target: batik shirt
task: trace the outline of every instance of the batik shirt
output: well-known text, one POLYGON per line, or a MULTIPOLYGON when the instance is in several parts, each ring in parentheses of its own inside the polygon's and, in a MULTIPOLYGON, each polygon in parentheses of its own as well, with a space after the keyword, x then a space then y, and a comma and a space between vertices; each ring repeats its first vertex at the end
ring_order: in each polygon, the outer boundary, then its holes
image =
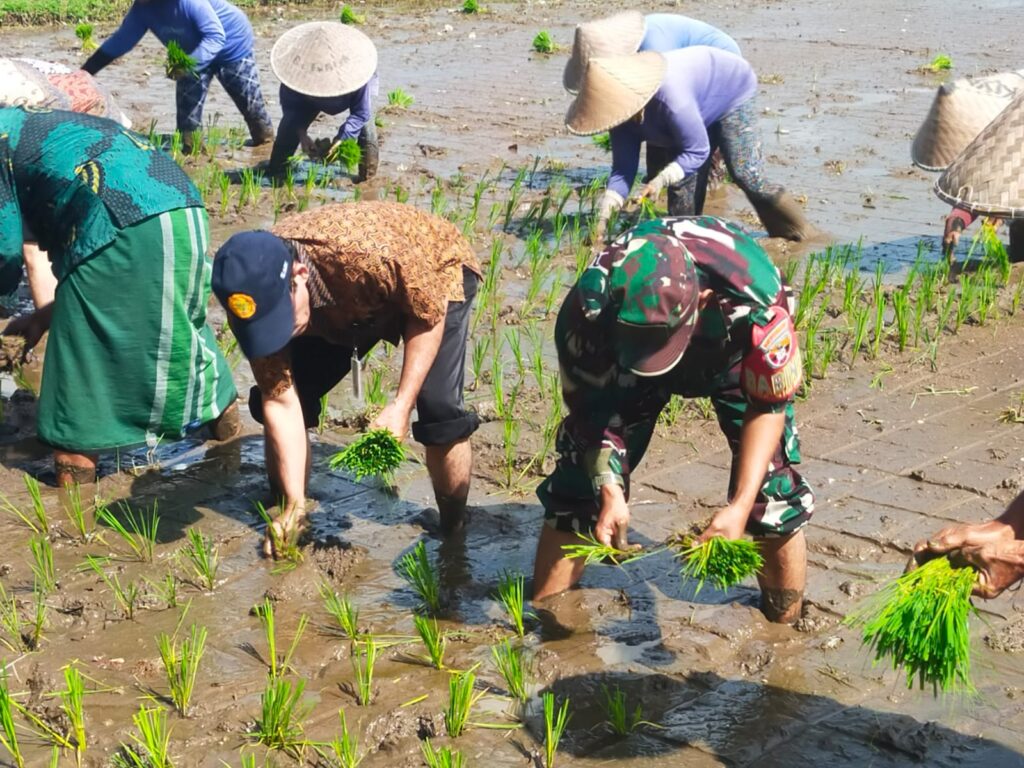
POLYGON ((779 301, 783 286, 779 272, 763 249, 736 225, 713 217, 674 217, 644 222, 630 232, 630 238, 645 237, 655 242, 667 232, 682 241, 694 260, 700 290, 709 289, 714 293, 700 315, 693 336, 681 361, 668 373, 654 377, 640 377, 619 365, 615 342, 615 311, 604 311, 592 321, 584 315, 578 287, 572 289, 563 304, 556 323, 555 338, 568 413, 559 434, 559 450, 563 462, 568 461, 589 476, 595 495, 602 485, 616 483, 628 489, 629 457, 641 457, 652 435, 659 413, 673 394, 692 397, 728 395, 735 398, 746 398, 747 405, 761 412, 781 412, 788 404, 760 402, 742 393, 739 386, 739 365, 751 346, 752 323, 764 323, 769 309, 779 301))
POLYGON ((50 256, 57 279, 62 279, 71 269, 114 240, 119 230, 164 212, 203 204, 201 196, 182 169, 167 155, 140 136, 107 119, 70 112, 5 108, 0 109, 0 293, 12 293, 20 280, 24 223, 50 256))
MULTIPOLYGON (((310 334, 339 345, 367 351, 359 343, 384 339, 397 344, 406 319, 416 318, 432 326, 444 320, 450 302, 464 301, 463 269, 480 274, 473 248, 454 224, 406 204, 368 201, 327 205, 283 219, 271 229, 274 234, 293 243, 310 271, 309 286, 311 305, 310 334)), ((290 354, 287 347, 279 353, 250 361, 260 392, 269 397, 277 396, 292 385, 290 354)))

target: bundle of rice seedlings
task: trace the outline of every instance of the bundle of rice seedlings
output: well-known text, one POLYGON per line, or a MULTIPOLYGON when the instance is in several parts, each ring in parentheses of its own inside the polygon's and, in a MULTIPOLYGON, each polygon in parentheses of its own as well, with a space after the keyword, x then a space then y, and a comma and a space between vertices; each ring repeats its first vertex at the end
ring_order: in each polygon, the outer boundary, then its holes
POLYGON ((908 689, 913 687, 916 678, 921 689, 930 684, 934 693, 955 691, 974 692, 974 687, 970 679, 970 661, 968 616, 975 611, 970 600, 977 573, 971 568, 953 568, 946 557, 930 561, 913 571, 903 575, 873 595, 862 609, 847 617, 846 624, 862 627, 862 643, 873 650, 876 663, 889 656, 894 669, 905 670, 908 689))
POLYGON ((328 153, 325 159, 327 163, 338 163, 345 168, 348 173, 356 173, 362 158, 362 151, 357 140, 350 138, 346 138, 334 145, 328 153))
POLYGON ((378 477, 387 485, 393 485, 396 471, 406 457, 405 449, 388 429, 374 429, 363 434, 347 447, 330 458, 329 465, 332 470, 340 469, 353 473, 357 481, 368 476, 378 477))
POLYGON ((718 590, 726 590, 758 572, 762 567, 764 562, 756 542, 744 539, 733 540, 715 536, 703 542, 697 542, 692 539, 685 539, 681 550, 677 552, 677 557, 682 561, 681 576, 697 581, 696 594, 700 592, 706 582, 711 582, 718 590))
POLYGON ((616 565, 621 565, 647 556, 655 552, 639 550, 631 551, 622 550, 610 545, 605 545, 597 541, 595 536, 591 534, 576 534, 582 543, 562 545, 563 557, 570 559, 584 559, 584 565, 590 565, 596 563, 608 563, 616 565))
POLYGON ((177 42, 172 40, 166 45, 167 57, 165 63, 165 72, 168 77, 174 79, 178 79, 184 76, 195 74, 197 61, 183 50, 177 42))
POLYGON ((75 29, 75 35, 81 42, 82 52, 89 53, 97 49, 97 45, 93 38, 94 28, 92 24, 86 23, 79 23, 75 29))

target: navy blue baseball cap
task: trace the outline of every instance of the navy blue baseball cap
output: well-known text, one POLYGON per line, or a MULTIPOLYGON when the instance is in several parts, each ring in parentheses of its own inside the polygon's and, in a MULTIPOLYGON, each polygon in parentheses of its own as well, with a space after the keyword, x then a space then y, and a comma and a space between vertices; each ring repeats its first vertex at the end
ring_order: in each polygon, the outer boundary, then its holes
POLYGON ((292 337, 294 326, 294 311, 291 296, 291 271, 293 252, 282 239, 266 231, 246 231, 231 236, 216 253, 213 262, 212 289, 226 311, 230 326, 244 354, 250 359, 272 355, 285 347, 292 337))

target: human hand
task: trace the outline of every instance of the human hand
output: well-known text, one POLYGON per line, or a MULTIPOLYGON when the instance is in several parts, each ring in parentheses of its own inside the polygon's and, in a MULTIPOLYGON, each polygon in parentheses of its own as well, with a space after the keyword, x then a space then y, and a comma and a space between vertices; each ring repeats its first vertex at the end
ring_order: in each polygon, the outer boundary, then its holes
POLYGON ((299 131, 299 142, 302 149, 306 154, 312 156, 317 150, 316 142, 310 137, 306 131, 299 131))
POLYGON ((951 256, 959 241, 961 235, 965 228, 965 223, 962 217, 952 214, 946 217, 943 238, 943 251, 947 256, 951 256))
POLYGON ((41 339, 44 333, 48 330, 50 323, 50 312, 46 309, 35 311, 12 319, 3 330, 3 336, 17 336, 24 339, 24 346, 22 350, 22 362, 27 362, 31 360, 31 352, 41 339))
POLYGON ((627 534, 630 518, 630 513, 623 489, 617 484, 602 485, 601 494, 601 508, 597 522, 594 529, 594 536, 602 544, 624 550, 629 548, 627 534))
POLYGON ((641 188, 636 196, 637 200, 647 199, 653 203, 660 196, 661 192, 666 185, 672 185, 682 181, 685 177, 685 173, 677 162, 672 162, 663 169, 641 188))
POLYGON ((411 409, 393 401, 382 409, 369 426, 370 429, 387 429, 400 441, 404 441, 410 429, 411 409))
POLYGON ((1007 540, 1000 539, 975 546, 965 546, 949 554, 950 563, 955 567, 971 567, 979 571, 973 591, 973 595, 986 599, 995 598, 1007 588, 1024 577, 1024 542, 1015 539, 1007 540))
POLYGON ((991 520, 977 524, 958 524, 946 527, 928 539, 919 541, 914 547, 913 553, 907 568, 908 572, 928 561, 966 547, 978 547, 1002 541, 1013 541, 1015 537, 1012 527, 997 520, 991 520))
POLYGON ((711 522, 697 538, 697 542, 703 542, 717 536, 732 540, 740 539, 744 533, 749 515, 749 511, 732 505, 728 505, 717 511, 711 522))
POLYGON ((297 545, 301 537, 308 527, 308 523, 305 503, 305 499, 286 502, 284 511, 272 518, 267 527, 262 547, 263 556, 276 560, 287 556, 286 547, 297 545))

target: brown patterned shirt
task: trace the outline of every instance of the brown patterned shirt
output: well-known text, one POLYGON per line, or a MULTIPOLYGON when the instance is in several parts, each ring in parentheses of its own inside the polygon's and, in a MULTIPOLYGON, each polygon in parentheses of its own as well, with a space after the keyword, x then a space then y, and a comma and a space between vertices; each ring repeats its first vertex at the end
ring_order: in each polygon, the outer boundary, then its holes
MULTIPOLYGON (((452 223, 408 205, 389 202, 368 201, 327 205, 282 219, 271 230, 274 234, 295 244, 300 260, 310 268, 311 317, 309 334, 361 350, 379 338, 397 344, 406 318, 414 317, 432 325, 444 320, 449 302, 464 301, 463 267, 480 276, 479 264, 469 243, 452 223)), ((274 355, 250 361, 256 381, 264 397, 277 397, 292 385, 290 354, 287 347, 274 355)))

